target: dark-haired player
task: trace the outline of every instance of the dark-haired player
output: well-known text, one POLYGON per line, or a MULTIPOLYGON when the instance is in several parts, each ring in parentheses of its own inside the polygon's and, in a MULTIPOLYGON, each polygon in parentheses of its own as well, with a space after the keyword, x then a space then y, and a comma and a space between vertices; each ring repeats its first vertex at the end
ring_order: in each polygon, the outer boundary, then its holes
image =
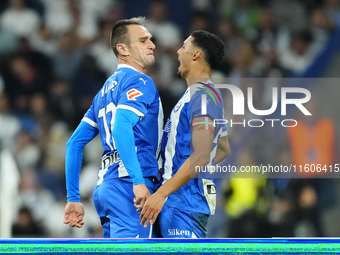
POLYGON ((207 222, 209 215, 215 214, 216 192, 212 178, 191 178, 190 167, 212 165, 216 164, 228 156, 230 152, 227 134, 226 125, 213 125, 213 119, 223 119, 223 103, 220 92, 215 87, 210 79, 212 69, 222 62, 224 55, 224 46, 221 40, 213 34, 205 31, 194 31, 184 42, 183 46, 177 51, 180 64, 178 71, 179 75, 186 80, 188 88, 172 111, 164 129, 162 141, 163 175, 163 184, 146 202, 141 214, 141 224, 149 225, 154 223, 158 215, 162 236, 166 238, 207 238, 207 222), (206 109, 201 109, 202 99, 205 100, 206 109), (194 83, 193 79, 198 79, 203 82, 194 83))

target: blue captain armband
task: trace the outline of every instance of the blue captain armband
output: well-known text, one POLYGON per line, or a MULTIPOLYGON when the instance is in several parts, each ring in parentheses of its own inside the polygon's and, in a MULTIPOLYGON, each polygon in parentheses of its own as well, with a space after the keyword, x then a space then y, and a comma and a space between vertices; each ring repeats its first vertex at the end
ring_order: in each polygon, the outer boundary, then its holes
POLYGON ((135 147, 135 139, 133 131, 133 127, 138 123, 140 117, 135 113, 129 110, 123 109, 118 108, 115 115, 115 122, 114 127, 112 132, 119 155, 124 165, 132 180, 133 185, 144 184, 145 182, 141 168, 139 164, 135 147))

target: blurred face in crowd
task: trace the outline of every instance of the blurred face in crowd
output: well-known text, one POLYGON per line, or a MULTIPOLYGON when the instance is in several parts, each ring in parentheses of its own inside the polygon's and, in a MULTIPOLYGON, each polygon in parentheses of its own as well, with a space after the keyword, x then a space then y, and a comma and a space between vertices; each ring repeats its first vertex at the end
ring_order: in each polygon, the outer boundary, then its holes
POLYGON ((145 27, 138 25, 129 25, 128 28, 128 34, 130 41, 127 52, 134 62, 138 63, 141 66, 147 69, 148 68, 153 65, 155 61, 153 49, 154 51, 155 47, 155 46, 151 40, 152 38, 151 34, 148 31, 145 27))
POLYGON ((157 22, 162 22, 166 17, 166 7, 164 3, 162 2, 155 2, 151 5, 150 10, 151 18, 157 22))
POLYGON ((71 32, 66 32, 60 37, 59 42, 59 47, 60 51, 64 53, 68 53, 72 51, 75 48, 76 44, 76 39, 77 39, 75 35, 71 32))
POLYGON ((0 114, 3 113, 5 113, 7 111, 8 103, 7 97, 3 94, 0 94, 0 114))
POLYGON ((19 57, 15 57, 11 62, 11 70, 13 74, 23 81, 27 80, 26 78, 31 76, 31 75, 33 68, 28 62, 25 58, 18 56, 19 57))
POLYGON ((10 3, 11 7, 17 10, 20 10, 24 8, 25 6, 23 0, 11 0, 10 3))
POLYGON ((264 29, 268 29, 272 28, 275 24, 274 19, 274 17, 271 11, 267 9, 268 10, 263 10, 260 17, 260 23, 262 28, 264 29))
POLYGON ((308 48, 308 42, 305 41, 305 40, 298 38, 294 40, 293 41, 292 45, 294 52, 298 55, 304 55, 306 52, 308 48))

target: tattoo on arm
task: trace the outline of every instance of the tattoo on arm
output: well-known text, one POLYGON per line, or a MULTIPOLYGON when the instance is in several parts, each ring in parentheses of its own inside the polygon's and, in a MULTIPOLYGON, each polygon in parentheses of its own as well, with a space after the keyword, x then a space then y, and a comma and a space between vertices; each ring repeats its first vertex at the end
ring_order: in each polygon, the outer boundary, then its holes
MULTIPOLYGON (((219 146, 217 146, 216 155, 215 157, 219 157, 223 151, 224 153, 225 151, 225 149, 223 147, 219 146)), ((220 140, 225 141, 227 140, 227 136, 223 136, 225 137, 220 137, 220 140)))

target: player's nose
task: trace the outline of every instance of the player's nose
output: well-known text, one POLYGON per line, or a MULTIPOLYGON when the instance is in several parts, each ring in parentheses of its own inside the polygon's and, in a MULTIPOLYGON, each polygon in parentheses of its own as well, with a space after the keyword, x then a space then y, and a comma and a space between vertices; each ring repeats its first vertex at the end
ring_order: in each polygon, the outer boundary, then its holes
POLYGON ((149 48, 153 50, 154 49, 156 48, 155 44, 150 40, 150 43, 149 48))

